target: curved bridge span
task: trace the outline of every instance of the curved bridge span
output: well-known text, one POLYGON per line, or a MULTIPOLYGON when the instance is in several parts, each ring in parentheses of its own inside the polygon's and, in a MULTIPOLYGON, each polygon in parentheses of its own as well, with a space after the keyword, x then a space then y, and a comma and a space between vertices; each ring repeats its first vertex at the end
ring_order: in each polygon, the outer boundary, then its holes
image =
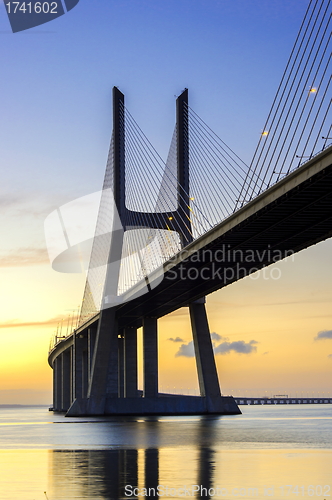
MULTIPOLYGON (((49 353, 49 363, 54 371, 54 410, 67 411, 67 415, 106 414, 153 414, 240 413, 234 399, 220 396, 219 387, 204 304, 206 295, 240 279, 249 274, 332 236, 332 148, 329 147, 263 193, 208 232, 188 245, 160 268, 155 271, 156 276, 164 275, 162 281, 148 293, 133 299, 140 283, 128 291, 125 303, 100 312, 55 346, 49 353), (157 319, 184 306, 189 307, 192 325, 201 397, 185 396, 178 397, 158 393, 157 319), (143 326, 144 350, 144 398, 137 388, 137 328, 143 326), (249 251, 252 258, 246 258, 249 251)), ((154 280, 154 274, 148 278, 154 280)))

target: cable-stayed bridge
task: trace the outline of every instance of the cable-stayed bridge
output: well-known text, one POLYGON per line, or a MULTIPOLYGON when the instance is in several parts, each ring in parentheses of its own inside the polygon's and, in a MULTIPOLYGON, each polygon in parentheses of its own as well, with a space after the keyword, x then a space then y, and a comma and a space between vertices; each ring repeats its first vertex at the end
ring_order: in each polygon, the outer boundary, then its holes
MULTIPOLYGON (((125 106, 124 96, 117 88, 113 88, 113 131, 79 323, 73 332, 64 339, 57 339, 48 356, 54 373, 54 409, 71 415, 116 414, 239 413, 233 398, 221 396, 205 307, 206 295, 332 235, 332 200, 330 62, 330 1, 319 0, 310 3, 250 165, 245 165, 231 149, 219 139, 189 106, 187 89, 176 99, 176 124, 167 161, 162 161, 125 106), (189 307, 201 397, 172 396, 158 393, 158 318, 184 306, 189 307), (143 396, 137 385, 137 330, 143 326, 143 365, 144 383, 143 396)), ((70 245, 64 257, 76 248, 70 245)))

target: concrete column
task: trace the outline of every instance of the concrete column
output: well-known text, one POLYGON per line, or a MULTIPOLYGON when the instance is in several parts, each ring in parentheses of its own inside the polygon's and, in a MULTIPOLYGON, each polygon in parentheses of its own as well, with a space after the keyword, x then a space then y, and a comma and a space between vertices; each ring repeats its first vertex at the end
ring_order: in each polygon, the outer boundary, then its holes
POLYGON ((143 317, 143 360, 144 382, 144 397, 151 398, 158 397, 158 350, 157 327, 157 317, 143 317))
POLYGON ((106 393, 108 397, 118 397, 118 389, 119 385, 118 380, 118 359, 119 355, 118 346, 118 322, 114 319, 113 325, 110 330, 109 335, 109 341, 111 345, 109 361, 108 367, 107 384, 107 389, 106 393))
POLYGON ((83 369, 82 371, 83 365, 83 361, 82 363, 83 355, 84 339, 80 336, 74 332, 74 339, 73 362, 73 378, 74 398, 83 398, 83 369))
POLYGON ((91 326, 88 330, 88 378, 90 379, 94 351, 96 339, 96 328, 91 328, 91 326))
MULTIPOLYGON (((83 349, 82 354, 82 361, 81 359, 82 365, 82 394, 83 398, 86 398, 87 396, 89 380, 89 376, 88 357, 88 349, 83 349)), ((84 339, 85 341, 84 343, 86 348, 86 339, 84 339)))
POLYGON ((221 395, 220 390, 218 377, 212 345, 205 305, 205 299, 201 299, 190 304, 189 306, 196 360, 198 375, 201 396, 214 398, 221 395))
POLYGON ((52 366, 53 372, 52 376, 53 384, 53 400, 52 407, 54 411, 56 408, 56 393, 57 389, 56 384, 56 357, 55 359, 52 366))
POLYGON ((122 335, 119 335, 118 338, 118 397, 123 398, 124 396, 124 339, 122 335))
POLYGON ((71 351, 68 349, 61 354, 62 360, 62 401, 61 410, 67 411, 71 404, 71 351))
POLYGON ((138 379, 137 356, 137 329, 129 327, 124 329, 124 392, 124 396, 128 398, 131 397, 138 397, 138 379))
POLYGON ((115 319, 115 308, 109 308, 101 311, 99 320, 95 347, 94 351, 88 392, 89 404, 87 410, 87 414, 100 414, 104 413, 105 403, 106 396, 111 397, 118 397, 118 330, 117 323, 115 319))
POLYGON ((53 381, 54 385, 53 400, 53 406, 54 410, 59 411, 62 409, 62 386, 61 382, 62 376, 62 364, 61 355, 55 358, 53 368, 53 381))
POLYGON ((71 405, 74 399, 73 384, 73 347, 72 345, 69 349, 70 361, 69 360, 70 378, 70 405, 71 405))

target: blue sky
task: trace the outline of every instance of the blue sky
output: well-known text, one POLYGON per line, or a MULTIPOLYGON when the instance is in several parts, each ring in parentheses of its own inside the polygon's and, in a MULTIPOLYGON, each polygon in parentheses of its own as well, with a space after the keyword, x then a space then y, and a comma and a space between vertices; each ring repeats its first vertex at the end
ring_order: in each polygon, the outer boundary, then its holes
POLYGON ((223 0, 100 0, 93 2, 82 0, 71 12, 49 23, 17 34, 11 34, 4 6, 0 10, 0 57, 1 71, 0 90, 2 97, 0 130, 1 144, 2 184, 5 188, 6 200, 27 199, 41 211, 49 211, 60 204, 101 188, 111 131, 111 88, 116 84, 126 95, 127 107, 160 154, 166 157, 173 130, 175 117, 175 98, 185 86, 190 90, 190 105, 231 148, 246 162, 250 161, 306 7, 307 1, 289 0, 238 0, 230 2, 223 0))
MULTIPOLYGON (((4 6, 0 8, 1 119, 0 128, 2 185, 5 190, 6 209, 25 203, 24 213, 34 210, 35 218, 43 217, 58 205, 101 188, 111 132, 111 89, 114 84, 125 93, 127 107, 160 154, 166 157, 173 130, 175 117, 175 98, 185 86, 190 90, 190 105, 229 146, 246 162, 250 161, 306 7, 307 1, 289 0, 238 0, 234 1, 216 0, 99 0, 93 3, 82 0, 71 12, 49 23, 17 34, 11 33, 4 6)), ((8 240, 4 246, 23 246, 16 233, 8 240)), ((43 235, 36 229, 36 243, 43 245, 43 235)), ((25 247, 30 245, 24 230, 19 238, 26 238, 25 247)))
POLYGON ((27 166, 33 186, 43 188, 51 178, 57 187, 63 186, 62 175, 82 193, 85 184, 99 189, 111 130, 111 87, 116 84, 126 95, 127 106, 162 156, 166 154, 174 123, 174 97, 185 87, 189 88, 191 105, 230 146, 246 161, 250 159, 307 5, 306 1, 237 0, 233 2, 213 0, 162 0, 147 1, 133 0, 89 2, 82 0, 71 12, 45 25, 14 35, 8 32, 9 24, 3 7, 0 12, 2 78, 1 83, 2 107, 1 136, 5 144, 3 155, 9 168, 8 179, 26 187, 27 166))

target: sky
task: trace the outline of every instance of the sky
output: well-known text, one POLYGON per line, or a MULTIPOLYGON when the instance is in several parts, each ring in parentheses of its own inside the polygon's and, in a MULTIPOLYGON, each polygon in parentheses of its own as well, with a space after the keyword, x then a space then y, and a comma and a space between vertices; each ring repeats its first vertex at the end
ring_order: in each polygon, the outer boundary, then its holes
MULTIPOLYGON (((52 371, 47 362, 49 341, 59 322, 77 309, 82 299, 86 275, 59 273, 51 269, 44 237, 44 220, 58 206, 101 189, 112 128, 111 90, 116 85, 125 94, 127 107, 158 152, 166 159, 175 121, 175 99, 185 87, 189 88, 190 106, 246 163, 250 162, 307 6, 307 0, 106 0, 95 2, 82 0, 67 14, 39 27, 12 34, 4 6, 0 1, 0 101, 1 237, 0 260, 0 404, 18 403, 49 404, 52 399, 52 371)), ((246 395, 301 394, 306 395, 331 394, 332 348, 332 275, 330 239, 301 252, 292 258, 274 265, 280 270, 274 275, 248 277, 209 296, 207 308, 221 386, 225 394, 246 395)), ((192 339, 188 311, 183 309, 159 321, 160 389, 196 393, 197 377, 190 343, 192 339)))

